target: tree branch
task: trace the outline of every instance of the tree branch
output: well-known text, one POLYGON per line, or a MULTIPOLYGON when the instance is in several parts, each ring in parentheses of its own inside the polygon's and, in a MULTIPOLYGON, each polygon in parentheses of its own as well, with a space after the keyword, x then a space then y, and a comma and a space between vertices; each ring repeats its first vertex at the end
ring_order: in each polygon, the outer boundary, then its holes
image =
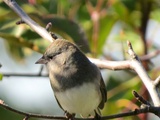
POLYGON ((130 65, 130 60, 122 61, 116 61, 102 60, 93 58, 89 58, 89 60, 95 64, 100 68, 105 69, 115 70, 130 69, 131 68, 130 65))
POLYGON ((2 73, 4 77, 9 77, 13 76, 18 77, 46 77, 50 76, 47 74, 43 75, 42 73, 44 66, 42 65, 39 72, 37 73, 39 74, 34 74, 28 73, 30 74, 22 73, 2 73))
POLYGON ((5 104, 4 101, 0 100, 0 106, 1 106, 6 109, 13 112, 18 114, 23 115, 30 118, 32 117, 33 118, 40 118, 53 119, 64 119, 62 120, 67 119, 65 117, 57 116, 43 115, 28 113, 24 112, 14 109, 11 107, 5 104))
MULTIPOLYGON (((131 111, 123 113, 111 115, 106 116, 102 116, 101 119, 101 120, 112 119, 123 117, 138 115, 144 113, 152 113, 158 116, 159 118, 160 116, 160 107, 155 107, 151 105, 148 101, 144 100, 145 99, 141 96, 135 91, 133 91, 133 94, 136 98, 143 106, 141 109, 136 109, 133 111, 131 111)), ((64 116, 60 116, 44 115, 36 114, 24 112, 14 109, 11 107, 5 104, 4 101, 0 100, 0 106, 8 110, 21 115, 23 115, 26 117, 22 120, 28 120, 30 118, 38 118, 53 119, 59 119, 66 120, 68 119, 64 116)), ((73 118, 76 120, 94 120, 94 118, 73 118)))
POLYGON ((160 54, 160 50, 155 50, 157 51, 154 51, 145 55, 141 56, 140 59, 142 61, 146 60, 150 60, 150 59, 155 57, 160 54))
POLYGON ((48 74, 44 75, 40 74, 30 74, 22 73, 24 74, 16 73, 3 73, 1 74, 5 77, 12 77, 10 76, 19 77, 48 77, 48 74))
POLYGON ((139 76, 149 92, 150 96, 151 97, 153 102, 155 106, 160 106, 160 100, 158 94, 156 90, 156 86, 152 83, 154 82, 152 81, 143 67, 138 57, 133 50, 132 46, 130 42, 128 42, 128 46, 129 48, 128 52, 132 59, 131 58, 131 63, 130 65, 132 69, 134 69, 139 76))
POLYGON ((152 80, 150 78, 145 70, 142 65, 138 57, 133 50, 132 46, 130 42, 128 42, 128 48, 129 46, 128 53, 130 55, 131 59, 132 60, 116 62, 112 61, 103 60, 103 61, 91 58, 90 59, 91 61, 99 67, 101 68, 105 68, 113 70, 124 69, 132 69, 137 73, 144 84, 149 92, 153 102, 155 106, 160 106, 160 100, 158 94, 156 90, 156 87, 152 80))

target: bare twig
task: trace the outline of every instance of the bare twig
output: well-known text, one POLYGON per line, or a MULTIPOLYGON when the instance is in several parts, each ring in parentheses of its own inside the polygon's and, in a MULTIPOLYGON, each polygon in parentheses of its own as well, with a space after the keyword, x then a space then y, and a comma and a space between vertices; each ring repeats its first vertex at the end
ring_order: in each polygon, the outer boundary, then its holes
POLYGON ((115 62, 113 61, 106 61, 106 60, 104 61, 91 58, 89 59, 99 67, 102 68, 112 69, 110 70, 126 69, 133 69, 139 76, 145 85, 149 92, 153 102, 155 106, 160 106, 160 100, 157 93, 156 88, 156 87, 153 83, 153 81, 152 81, 143 67, 138 57, 133 50, 132 46, 130 42, 128 42, 128 48, 129 46, 128 53, 130 55, 131 59, 132 60, 115 62))
POLYGON ((151 113, 153 113, 159 117, 160 119, 160 110, 159 112, 160 108, 160 107, 155 107, 153 106, 146 100, 135 91, 133 91, 133 94, 136 98, 141 104, 141 109, 148 109, 148 110, 153 112, 151 113))
MULTIPOLYGON (((107 116, 103 116, 102 115, 101 120, 112 119, 123 117, 132 116, 144 113, 148 113, 149 112, 157 115, 158 116, 159 116, 160 108, 160 107, 154 107, 152 106, 148 108, 147 107, 142 109, 135 109, 134 111, 130 111, 125 113, 116 114, 107 116)), ((68 119, 64 116, 59 116, 45 115, 35 114, 23 112, 18 110, 14 109, 11 107, 5 104, 4 101, 0 100, 0 106, 8 110, 21 115, 23 115, 26 117, 22 120, 28 120, 30 118, 40 118, 51 119, 55 119, 66 120, 68 119)), ((94 120, 94 118, 73 118, 76 120, 94 120)))
POLYGON ((156 91, 156 87, 153 83, 153 81, 152 81, 143 67, 138 57, 133 50, 132 46, 130 42, 128 42, 128 48, 129 46, 128 53, 131 57, 131 60, 123 61, 115 61, 117 62, 104 60, 103 61, 101 60, 90 58, 89 59, 95 64, 99 67, 101 68, 105 68, 113 70, 126 69, 133 69, 139 76, 148 90, 152 99, 153 102, 155 106, 160 106, 160 100, 156 91))
POLYGON ((147 101, 135 91, 133 91, 133 94, 138 101, 142 104, 144 104, 148 106, 151 106, 151 104, 147 101))
POLYGON ((50 21, 46 26, 46 30, 49 32, 52 26, 52 23, 50 21))
POLYGON ((13 76, 18 77, 48 77, 48 74, 44 75, 40 74, 30 74, 22 73, 24 74, 20 73, 22 74, 18 73, 2 73, 4 77, 9 77, 13 76))
POLYGON ((29 117, 32 118, 30 117, 35 118, 40 118, 53 119, 64 119, 62 120, 67 119, 65 117, 57 116, 43 115, 28 113, 24 112, 14 109, 11 107, 5 104, 4 101, 0 100, 0 106, 1 106, 6 109, 13 112, 18 114, 23 115, 29 118, 29 117))
POLYGON ((23 21, 27 24, 34 30, 43 38, 50 41, 51 42, 54 40, 48 32, 47 30, 40 26, 27 15, 19 6, 16 2, 15 0, 3 0, 7 5, 19 15, 22 20, 23 21))
POLYGON ((44 66, 42 64, 38 75, 41 76, 42 74, 42 73, 44 66))
POLYGON ((142 61, 146 60, 150 60, 150 59, 155 57, 160 54, 160 50, 155 50, 157 51, 154 51, 145 55, 141 56, 140 59, 142 61))
POLYGON ((139 76, 146 87, 154 104, 156 106, 160 106, 160 100, 156 91, 156 88, 152 81, 144 69, 142 65, 139 61, 135 60, 132 60, 131 63, 132 68, 134 69, 139 76))
POLYGON ((116 61, 102 60, 93 58, 89 58, 89 60, 95 64, 100 68, 105 69, 115 70, 130 69, 131 68, 130 65, 130 60, 122 61, 116 61))
POLYGON ((128 42, 128 46, 129 48, 128 52, 129 54, 133 59, 131 61, 131 68, 133 68, 137 73, 146 87, 150 95, 155 106, 160 106, 160 100, 156 90, 156 88, 152 81, 143 67, 138 57, 133 50, 132 46, 130 42, 128 42))

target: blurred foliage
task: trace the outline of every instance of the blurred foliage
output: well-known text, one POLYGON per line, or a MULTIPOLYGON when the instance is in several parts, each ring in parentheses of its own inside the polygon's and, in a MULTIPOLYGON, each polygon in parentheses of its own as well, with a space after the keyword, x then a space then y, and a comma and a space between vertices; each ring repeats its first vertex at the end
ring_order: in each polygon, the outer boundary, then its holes
MULTIPOLYGON (((17 2, 28 15, 39 24, 44 27, 46 26, 48 22, 52 22, 53 27, 52 27, 51 31, 55 33, 59 36, 68 40, 74 41, 85 53, 89 53, 95 57, 102 56, 108 59, 117 60, 110 56, 106 55, 104 49, 105 44, 109 41, 109 46, 112 46, 114 49, 114 43, 118 43, 123 55, 123 59, 127 59, 125 54, 122 52, 127 49, 124 44, 126 44, 126 40, 130 40, 132 44, 134 49, 138 55, 143 55, 145 47, 149 50, 154 48, 154 45, 150 48, 143 36, 146 36, 146 32, 142 28, 146 28, 147 24, 144 24, 150 19, 154 20, 158 22, 160 21, 160 8, 159 10, 160 2, 157 0, 27 0, 16 0, 17 2), (117 24, 121 27, 119 32, 115 32, 116 30, 115 28, 117 24), (109 38, 109 35, 113 32, 113 28, 115 33, 114 38, 109 38)), ((24 61, 27 56, 31 55, 34 51, 38 52, 43 53, 46 48, 49 44, 46 40, 44 40, 38 35, 30 29, 30 27, 24 24, 20 25, 15 24, 20 18, 1 0, 0 1, 0 37, 4 39, 6 47, 9 53, 17 62, 24 61)), ((132 90, 140 91, 140 94, 144 94, 142 84, 138 77, 134 73, 130 71, 124 71, 123 73, 113 72, 109 74, 107 87, 108 91, 108 101, 104 110, 103 111, 104 115, 114 114, 128 110, 133 110, 137 105, 136 101, 131 94, 132 90)), ((126 120, 142 119, 142 116, 134 116, 132 117, 123 118, 126 120)), ((5 120, 9 119, 6 114, 13 115, 8 112, 3 114, 5 120)), ((0 114, 5 111, 0 110, 0 114)), ((108 52, 112 54, 112 50, 108 52)), ((1 74, 0 78, 2 78, 1 74)))
POLYGON ((0 80, 2 80, 3 76, 0 72, 0 80))

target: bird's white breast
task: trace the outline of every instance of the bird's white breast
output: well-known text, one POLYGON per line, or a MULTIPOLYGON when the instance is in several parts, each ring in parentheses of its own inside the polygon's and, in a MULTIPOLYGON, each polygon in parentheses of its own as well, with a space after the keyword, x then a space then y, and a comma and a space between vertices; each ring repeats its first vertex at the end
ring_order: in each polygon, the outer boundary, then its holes
POLYGON ((102 98, 101 97, 100 91, 98 85, 96 88, 96 85, 92 83, 86 83, 80 86, 77 86, 75 87, 62 92, 55 92, 55 95, 60 104, 63 109, 72 114, 73 113, 80 114, 84 116, 87 116, 93 112, 98 106, 102 98))

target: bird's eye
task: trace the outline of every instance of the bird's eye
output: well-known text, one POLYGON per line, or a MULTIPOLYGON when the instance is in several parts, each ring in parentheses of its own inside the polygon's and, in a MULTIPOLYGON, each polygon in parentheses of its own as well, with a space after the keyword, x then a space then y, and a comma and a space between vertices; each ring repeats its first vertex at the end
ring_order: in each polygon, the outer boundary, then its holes
POLYGON ((48 56, 48 60, 49 58, 50 60, 54 57, 52 56, 48 56))
POLYGON ((51 60, 56 56, 62 52, 57 52, 57 53, 50 55, 47 56, 47 59, 51 60))

